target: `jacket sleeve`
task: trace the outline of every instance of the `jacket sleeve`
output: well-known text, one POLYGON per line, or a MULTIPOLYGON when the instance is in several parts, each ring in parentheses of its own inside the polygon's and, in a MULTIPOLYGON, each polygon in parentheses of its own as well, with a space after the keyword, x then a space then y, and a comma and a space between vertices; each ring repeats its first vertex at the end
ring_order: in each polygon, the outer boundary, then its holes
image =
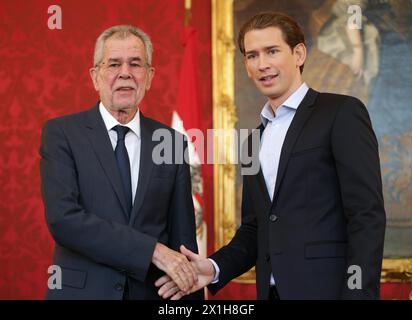
POLYGON ((383 200, 381 174, 377 140, 373 131, 368 113, 364 105, 357 99, 348 97, 340 108, 336 116, 332 132, 332 150, 334 158, 340 187, 342 201, 347 224, 347 272, 353 266, 354 270, 360 270, 360 273, 348 273, 342 288, 342 299, 379 299, 380 276, 383 255, 384 237, 386 220, 383 200), (359 288, 352 288, 356 281, 355 275, 360 275, 361 283, 359 288))
POLYGON ((132 227, 107 220, 101 218, 93 212, 86 211, 82 206, 80 200, 82 196, 80 192, 77 177, 76 162, 70 149, 70 145, 63 129, 62 121, 51 120, 43 127, 40 155, 41 186, 47 224, 53 238, 60 245, 83 255, 94 261, 122 271, 130 272, 133 276, 142 281, 146 278, 146 274, 150 265, 155 245, 157 240, 132 228, 132 227))
POLYGON ((252 204, 249 194, 249 188, 247 179, 244 175, 243 182, 242 209, 241 207, 242 217, 241 224, 235 235, 228 245, 224 246, 209 257, 216 262, 220 269, 219 280, 216 284, 212 284, 207 287, 213 295, 219 290, 225 286, 228 282, 246 272, 256 264, 257 254, 257 223, 255 214, 252 208, 252 204))
MULTIPOLYGON (((186 160, 182 163, 176 165, 178 166, 176 174, 173 193, 168 215, 168 225, 169 241, 168 246, 172 249, 180 252, 180 245, 185 245, 185 247, 198 254, 198 248, 196 238, 196 233, 195 214, 192 193, 190 167, 186 160)), ((188 300, 196 299, 204 299, 204 290, 200 290, 184 298, 188 300)), ((183 146, 183 149, 186 155, 186 159, 188 159, 187 144, 186 141, 183 146)), ((175 152, 181 152, 182 150, 175 150, 175 152)))

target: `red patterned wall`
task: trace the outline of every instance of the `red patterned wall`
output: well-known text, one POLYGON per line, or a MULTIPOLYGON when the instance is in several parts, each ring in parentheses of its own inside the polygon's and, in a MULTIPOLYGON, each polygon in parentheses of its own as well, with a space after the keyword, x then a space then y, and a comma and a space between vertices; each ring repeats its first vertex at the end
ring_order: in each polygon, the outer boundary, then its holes
MULTIPOLYGON (((49 118, 86 109, 92 106, 97 100, 88 72, 92 62, 94 42, 101 31, 114 24, 135 24, 151 35, 154 45, 154 63, 156 73, 152 88, 145 98, 142 108, 144 113, 166 124, 170 123, 172 111, 176 100, 179 72, 183 50, 181 39, 184 17, 183 0, 123 0, 119 1, 103 0, 68 0, 64 1, 26 0, 1 0, 0 6, 0 139, 0 299, 42 299, 46 288, 47 268, 51 263, 53 242, 45 225, 43 207, 40 196, 39 163, 38 149, 42 124, 49 118), (58 4, 62 9, 62 30, 49 30, 47 25, 49 5, 58 4)), ((198 0, 193 2, 193 26, 199 31, 199 76, 201 80, 200 95, 204 128, 212 127, 211 82, 210 0, 198 0)), ((210 165, 205 171, 206 214, 211 218, 213 209, 212 174, 210 165)))
MULTIPOLYGON (((183 27, 183 0, 63 0, 57 1, 35 0, 1 0, 0 6, 0 140, 0 299, 42 299, 46 288, 47 268, 51 263, 53 243, 45 225, 43 207, 40 196, 39 163, 38 149, 42 124, 49 118, 86 109, 93 105, 97 99, 87 72, 92 63, 93 44, 99 33, 113 24, 135 24, 151 35, 154 45, 154 64, 156 71, 154 82, 141 107, 144 113, 165 123, 169 124, 176 97, 179 71, 183 50, 180 40, 183 27), (47 26, 48 7, 54 3, 62 7, 62 30, 49 30, 47 26)), ((193 25, 199 33, 199 42, 198 46, 199 60, 200 97, 202 109, 203 129, 212 128, 211 65, 211 9, 209 0, 193 0, 193 25)), ((212 168, 209 164, 204 170, 206 217, 208 225, 208 244, 209 252, 214 249, 213 236, 213 197, 212 168)), ((256 295, 254 285, 241 285, 232 283, 211 299, 255 299, 256 295)), ((408 299, 412 287, 389 284, 384 287, 383 297, 388 298, 396 297, 408 299)))

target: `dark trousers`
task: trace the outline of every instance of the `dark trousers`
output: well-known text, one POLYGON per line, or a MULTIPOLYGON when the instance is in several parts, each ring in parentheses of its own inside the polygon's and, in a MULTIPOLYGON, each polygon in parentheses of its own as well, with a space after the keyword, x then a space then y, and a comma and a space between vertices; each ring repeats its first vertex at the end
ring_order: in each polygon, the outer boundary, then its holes
POLYGON ((123 300, 130 300, 129 288, 128 279, 126 279, 125 284, 123 295, 123 300))
POLYGON ((276 288, 276 286, 270 286, 269 293, 269 295, 268 300, 272 301, 276 300, 280 300, 280 298, 278 292, 276 288))

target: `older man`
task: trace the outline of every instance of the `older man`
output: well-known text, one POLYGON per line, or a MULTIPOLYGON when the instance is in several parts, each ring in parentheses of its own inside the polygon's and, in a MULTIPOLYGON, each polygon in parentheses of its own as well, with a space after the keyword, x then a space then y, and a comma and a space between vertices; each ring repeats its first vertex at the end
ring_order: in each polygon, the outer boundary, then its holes
MULTIPOLYGON (((54 261, 62 270, 62 289, 49 289, 46 297, 52 299, 153 299, 158 297, 153 282, 164 272, 174 279, 182 290, 188 290, 197 279, 197 275, 185 256, 175 251, 182 243, 197 251, 194 214, 189 168, 187 164, 155 164, 152 158, 152 152, 155 145, 151 138, 156 129, 168 130, 172 136, 179 135, 171 129, 145 116, 139 111, 139 105, 150 86, 154 75, 152 64, 152 45, 149 37, 139 29, 131 26, 114 26, 104 31, 96 41, 94 56, 94 67, 90 69, 90 74, 101 101, 90 110, 48 121, 43 129, 42 142, 40 150, 42 189, 48 227, 56 242, 54 261)), ((173 145, 171 149, 183 158, 183 150, 178 150, 173 145)))

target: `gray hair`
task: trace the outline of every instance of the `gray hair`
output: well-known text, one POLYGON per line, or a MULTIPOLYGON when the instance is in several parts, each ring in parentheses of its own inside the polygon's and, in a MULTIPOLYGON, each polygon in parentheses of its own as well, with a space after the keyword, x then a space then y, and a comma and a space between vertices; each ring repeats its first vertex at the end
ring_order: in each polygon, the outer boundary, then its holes
POLYGON ((103 48, 106 40, 113 36, 120 39, 124 39, 131 35, 135 36, 140 39, 143 43, 145 48, 146 58, 147 63, 150 67, 152 60, 153 46, 149 36, 139 28, 129 25, 117 25, 107 29, 100 34, 96 41, 94 52, 94 58, 93 62, 95 67, 99 65, 102 61, 103 57, 103 48))

